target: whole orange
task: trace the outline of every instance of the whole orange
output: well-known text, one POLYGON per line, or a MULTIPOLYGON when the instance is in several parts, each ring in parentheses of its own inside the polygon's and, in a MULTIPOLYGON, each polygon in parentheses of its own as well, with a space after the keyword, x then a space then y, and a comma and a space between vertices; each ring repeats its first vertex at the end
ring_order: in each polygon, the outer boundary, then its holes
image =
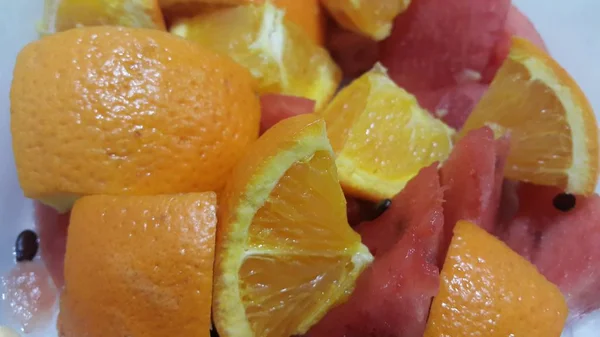
POLYGON ((90 194, 145 195, 218 190, 222 187, 229 172, 247 146, 258 137, 260 113, 260 107, 249 72, 228 58, 203 49, 198 45, 157 30, 109 27, 104 26, 75 29, 49 36, 28 45, 18 54, 11 91, 11 126, 14 153, 20 184, 26 196, 37 199, 61 211, 68 210, 77 197, 90 194))

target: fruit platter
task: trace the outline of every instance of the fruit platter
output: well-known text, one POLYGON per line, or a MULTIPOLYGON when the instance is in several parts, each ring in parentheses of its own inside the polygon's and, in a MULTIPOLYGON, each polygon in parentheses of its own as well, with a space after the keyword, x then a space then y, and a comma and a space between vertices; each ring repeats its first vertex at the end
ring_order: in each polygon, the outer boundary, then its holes
POLYGON ((594 337, 600 330, 600 151, 599 40, 598 3, 587 1, 449 0, 31 0, 9 3, 2 13, 4 53, 0 56, 3 168, 0 237, 0 337, 209 337, 461 337, 465 336, 594 337))

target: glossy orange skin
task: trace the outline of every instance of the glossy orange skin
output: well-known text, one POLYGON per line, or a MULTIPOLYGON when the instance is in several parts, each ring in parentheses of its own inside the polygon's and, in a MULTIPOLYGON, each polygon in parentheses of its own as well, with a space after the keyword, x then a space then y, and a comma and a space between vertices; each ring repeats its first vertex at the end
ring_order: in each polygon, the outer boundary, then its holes
POLYGON ((545 279, 534 266, 509 248, 505 244, 474 224, 464 221, 459 221, 454 230, 454 235, 441 274, 440 289, 432 304, 424 337, 460 336, 517 337, 560 337, 568 314, 565 299, 556 286, 545 279))
POLYGON ((94 196, 84 197, 77 201, 72 211, 65 261, 65 287, 61 297, 59 324, 60 335, 66 337, 95 337, 118 336, 156 337, 175 336, 209 336, 216 218, 216 194, 211 192, 192 194, 137 197, 123 196, 94 196))
POLYGON ((28 45, 22 50, 17 59, 11 91, 11 127, 14 151, 20 184, 26 196, 48 202, 63 196, 78 196, 94 194, 145 195, 218 190, 223 186, 230 171, 247 146, 259 136, 260 104, 249 72, 226 57, 219 56, 195 44, 158 30, 106 27, 75 29, 49 36, 28 45))

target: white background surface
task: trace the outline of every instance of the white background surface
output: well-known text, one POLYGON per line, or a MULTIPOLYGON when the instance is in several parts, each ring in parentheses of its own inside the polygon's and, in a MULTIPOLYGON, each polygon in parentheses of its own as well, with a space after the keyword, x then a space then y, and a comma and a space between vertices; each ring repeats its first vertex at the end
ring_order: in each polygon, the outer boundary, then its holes
MULTIPOLYGON (((37 38, 35 25, 41 17, 43 0, 1 0, 0 17, 0 240, 0 272, 4 273, 13 263, 13 244, 17 234, 23 229, 33 227, 33 220, 31 202, 23 198, 17 182, 10 142, 9 121, 9 91, 14 61, 18 52, 26 43, 37 38)), ((594 106, 596 113, 600 112, 600 17, 600 0, 513 0, 513 2, 529 16, 543 36, 552 54, 571 74, 581 86, 594 106)), ((576 327, 574 337, 595 337, 600 335, 600 313, 589 317, 576 327)), ((43 333, 43 337, 51 337, 55 335, 43 333)), ((0 324, 7 324, 0 315, 0 324)), ((569 331, 564 336, 571 336, 569 331)))

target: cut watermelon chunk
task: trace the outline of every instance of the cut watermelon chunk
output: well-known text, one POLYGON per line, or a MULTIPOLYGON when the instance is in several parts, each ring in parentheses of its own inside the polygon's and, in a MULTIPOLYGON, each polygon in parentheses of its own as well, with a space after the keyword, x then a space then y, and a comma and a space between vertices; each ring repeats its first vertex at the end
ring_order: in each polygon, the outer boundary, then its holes
POLYGON ((422 170, 392 202, 392 206, 378 219, 360 225, 358 231, 375 256, 375 261, 358 279, 353 293, 347 302, 334 308, 315 326, 309 331, 308 336, 315 337, 361 337, 368 336, 405 337, 422 337, 431 301, 439 286, 439 271, 435 262, 440 232, 443 226, 442 201, 443 192, 439 184, 439 176, 434 165, 422 170))
POLYGON ((461 129, 468 117, 485 92, 488 88, 488 84, 472 83, 464 84, 415 94, 421 106, 431 112, 433 115, 442 120, 448 125, 456 129, 461 129))
POLYGON ((412 2, 407 11, 397 17, 390 37, 382 42, 380 51, 383 64, 388 68, 390 75, 398 85, 413 93, 449 87, 466 83, 479 82, 482 73, 490 62, 495 47, 502 37, 507 16, 510 6, 510 0, 452 0, 420 0, 412 2))
POLYGON ((371 69, 379 58, 379 50, 377 42, 369 38, 347 30, 338 26, 332 20, 328 28, 327 41, 327 47, 332 57, 341 69, 345 79, 352 79, 371 69))
POLYGON ((302 114, 312 113, 314 111, 315 103, 314 101, 306 98, 276 94, 265 94, 260 97, 261 107, 261 111, 260 132, 261 134, 280 121, 287 118, 302 114))
POLYGON ((490 64, 484 73, 484 82, 490 83, 503 62, 508 55, 511 45, 511 38, 514 36, 518 36, 527 39, 539 47, 543 50, 548 50, 542 37, 528 17, 523 14, 518 8, 513 5, 509 11, 502 36, 495 48, 490 64))
POLYGON ((64 283, 64 278, 63 274, 64 266, 64 259, 66 248, 67 231, 68 227, 70 214, 58 214, 55 209, 44 205, 38 202, 34 202, 35 214, 36 230, 39 236, 40 244, 40 255, 57 288, 61 289, 64 283))
POLYGON ((566 212, 556 209, 553 204, 554 198, 561 193, 559 189, 528 184, 521 184, 518 191, 519 199, 519 211, 512 221, 502 227, 498 234, 510 247, 534 263, 546 278, 557 285, 566 297, 572 317, 600 308, 600 198, 597 194, 590 197, 576 196, 574 208, 566 212))
POLYGON ((444 193, 444 231, 440 258, 441 262, 445 256, 446 249, 450 243, 454 227, 457 221, 464 220, 471 222, 492 233, 495 226, 501 197, 504 167, 509 145, 508 139, 504 138, 495 141, 492 129, 485 127, 470 132, 456 144, 450 156, 443 166, 440 173, 442 185, 446 189, 444 193))

